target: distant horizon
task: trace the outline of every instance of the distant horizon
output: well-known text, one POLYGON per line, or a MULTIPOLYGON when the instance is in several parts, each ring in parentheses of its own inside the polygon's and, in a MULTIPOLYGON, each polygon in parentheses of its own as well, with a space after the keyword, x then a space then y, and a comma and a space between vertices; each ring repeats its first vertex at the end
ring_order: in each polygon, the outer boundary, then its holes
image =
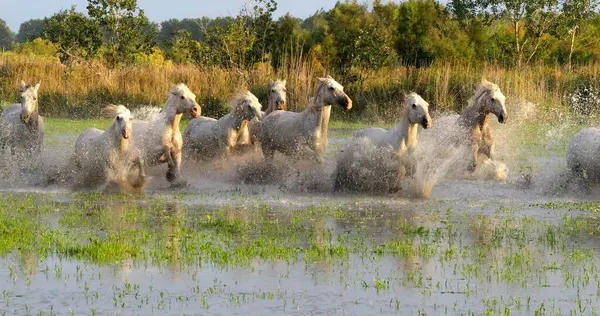
MULTIPOLYGON (((167 2, 160 0, 138 0, 138 5, 152 22, 159 23, 166 20, 173 19, 198 18, 205 17, 212 18, 237 15, 240 10, 250 1, 244 0, 230 0, 218 2, 210 0, 171 0, 167 2), (167 9, 173 7, 178 8, 173 10, 167 9)), ((75 4, 77 11, 87 12, 87 0, 29 0, 26 8, 20 5, 20 3, 13 0, 0 0, 1 13, 0 18, 5 21, 13 33, 18 33, 21 24, 31 19, 42 19, 50 16, 64 9, 69 9, 75 4)), ((328 10, 334 7, 338 0, 305 0, 300 2, 296 1, 281 0, 273 17, 278 18, 288 13, 296 17, 304 19, 321 9, 328 10)), ((359 2, 371 4, 372 0, 359 1, 359 2)))

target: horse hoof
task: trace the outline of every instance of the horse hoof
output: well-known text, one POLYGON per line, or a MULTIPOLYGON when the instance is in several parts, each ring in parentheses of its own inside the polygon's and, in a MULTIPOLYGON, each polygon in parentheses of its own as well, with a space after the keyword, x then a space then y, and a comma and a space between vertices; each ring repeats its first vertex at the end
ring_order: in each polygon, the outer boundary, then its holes
POLYGON ((186 181, 182 180, 180 180, 171 183, 171 188, 181 188, 188 187, 189 185, 186 181))

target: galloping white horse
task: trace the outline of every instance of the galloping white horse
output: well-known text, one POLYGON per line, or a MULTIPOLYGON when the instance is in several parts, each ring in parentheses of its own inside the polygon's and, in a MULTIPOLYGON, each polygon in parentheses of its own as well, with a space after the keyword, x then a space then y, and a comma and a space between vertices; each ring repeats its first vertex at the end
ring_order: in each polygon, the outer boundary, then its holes
POLYGON ((337 164, 335 176, 335 189, 366 190, 377 189, 394 190, 398 189, 398 180, 406 174, 413 175, 415 170, 416 161, 412 154, 417 146, 417 134, 419 125, 426 129, 432 127, 432 121, 428 110, 429 104, 417 94, 411 92, 405 96, 402 120, 399 124, 389 130, 378 128, 370 128, 357 131, 352 139, 340 152, 337 156, 337 164), (372 177, 379 177, 373 180, 372 177))
MULTIPOLYGON (((484 155, 493 160, 494 158, 494 144, 492 127, 489 120, 490 114, 494 114, 500 123, 505 123, 508 118, 505 102, 506 98, 497 85, 488 81, 483 79, 473 95, 468 101, 468 105, 460 115, 454 115, 448 116, 438 119, 436 125, 440 127, 453 127, 452 133, 448 136, 452 147, 453 146, 464 144, 471 146, 472 152, 469 165, 469 171, 473 172, 476 168, 479 162, 480 155, 484 155)), ((429 133, 436 133, 435 129, 429 133)))
POLYGON ((20 94, 21 104, 13 104, 6 109, 0 116, 0 146, 3 150, 9 146, 11 154, 19 153, 20 154, 37 155, 41 151, 44 135, 44 121, 38 112, 38 92, 41 82, 40 80, 36 85, 28 85, 23 81, 21 81, 20 90, 20 94))
POLYGON ((352 109, 352 100, 343 92, 343 87, 329 76, 325 78, 319 78, 319 84, 315 94, 304 111, 299 113, 284 111, 276 111, 268 115, 263 121, 260 135, 260 140, 263 154, 267 160, 272 160, 275 150, 287 155, 299 157, 316 159, 318 163, 322 161, 323 155, 328 145, 328 124, 330 116, 331 105, 337 105, 347 110, 352 109))
POLYGON ((243 128, 243 123, 255 118, 260 121, 262 118, 261 105, 256 97, 248 91, 245 91, 236 95, 231 102, 230 112, 218 120, 206 117, 200 117, 191 121, 185 131, 183 137, 183 149, 187 157, 207 159, 220 155, 228 156, 236 145, 240 134, 240 128, 243 128))
POLYGON ((145 163, 149 166, 158 165, 167 162, 168 168, 166 175, 167 180, 174 186, 184 185, 186 183, 181 180, 180 170, 182 157, 182 136, 179 127, 180 120, 184 113, 190 113, 192 117, 196 118, 201 115, 201 107, 196 101, 196 95, 190 91, 188 87, 182 83, 170 87, 167 101, 162 110, 155 119, 149 122, 137 120, 133 120, 133 134, 132 138, 135 146, 141 151, 145 163))
POLYGON ((114 118, 113 122, 106 132, 95 128, 86 129, 78 138, 71 158, 75 180, 74 186, 94 187, 100 185, 107 189, 112 185, 116 185, 121 189, 129 190, 133 189, 138 190, 142 188, 146 179, 143 162, 138 151, 130 146, 129 142, 132 132, 132 117, 129 110, 121 105, 110 105, 103 109, 104 114, 114 118), (133 167, 139 168, 136 181, 129 181, 128 176, 133 167))

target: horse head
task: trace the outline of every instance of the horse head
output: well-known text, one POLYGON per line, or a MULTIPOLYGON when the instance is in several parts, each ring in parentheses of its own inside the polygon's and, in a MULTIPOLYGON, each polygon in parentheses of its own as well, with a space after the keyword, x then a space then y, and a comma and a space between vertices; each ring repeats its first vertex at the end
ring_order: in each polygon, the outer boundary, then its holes
POLYGON ((176 113, 179 114, 188 113, 194 118, 201 116, 201 107, 196 100, 196 96, 184 83, 180 83, 171 87, 170 92, 172 101, 176 109, 176 113))
POLYGON ((256 116, 259 120, 262 120, 261 104, 257 98, 250 91, 245 91, 235 96, 232 102, 232 113, 243 120, 250 120, 256 116))
POLYGON ((268 99, 270 111, 281 110, 287 110, 287 97, 286 80, 280 81, 282 80, 270 81, 270 90, 268 99))
POLYGON ((115 128, 120 136, 124 139, 129 139, 131 136, 132 125, 133 117, 130 112, 125 106, 121 105, 110 105, 105 107, 102 111, 105 116, 109 117, 114 119, 114 123, 115 128))
POLYGON ((499 123, 505 123, 508 118, 507 109, 506 111, 505 102, 506 98, 499 87, 495 84, 491 83, 484 79, 481 84, 479 90, 482 90, 479 100, 480 104, 481 103, 486 114, 488 113, 492 113, 497 116, 499 123))
POLYGON ((321 99, 324 105, 336 105, 341 106, 344 110, 349 111, 352 107, 352 101, 349 97, 343 90, 345 88, 328 75, 326 78, 318 78, 320 82, 320 86, 318 92, 317 99, 321 99))
POLYGON ((416 93, 412 92, 405 96, 405 105, 407 112, 408 119, 410 124, 418 124, 426 129, 432 127, 432 120, 429 114, 428 109, 429 105, 423 98, 416 93))
POLYGON ((21 81, 20 90, 20 101, 22 108, 20 116, 22 122, 28 123, 31 117, 38 112, 38 92, 41 82, 41 81, 34 85, 28 85, 23 81, 21 81))

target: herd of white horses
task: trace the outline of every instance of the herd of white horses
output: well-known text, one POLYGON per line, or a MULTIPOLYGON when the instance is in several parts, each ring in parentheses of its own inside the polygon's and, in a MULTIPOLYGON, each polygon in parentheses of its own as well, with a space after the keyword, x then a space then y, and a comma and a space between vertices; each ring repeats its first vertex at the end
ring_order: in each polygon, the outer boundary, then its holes
MULTIPOLYGON (((318 164, 322 163, 328 144, 328 125, 332 106, 338 106, 347 111, 352 109, 352 101, 338 82, 328 76, 319 79, 316 91, 303 112, 287 112, 287 98, 286 81, 277 80, 270 83, 267 108, 264 112, 258 99, 249 90, 236 94, 231 102, 229 113, 219 119, 203 117, 195 95, 183 82, 171 87, 164 107, 146 118, 136 118, 124 105, 108 105, 101 112, 112 120, 110 127, 104 131, 94 128, 87 129, 77 139, 69 163, 70 181, 74 188, 90 188, 103 189, 116 186, 121 190, 142 190, 148 179, 146 168, 167 163, 166 179, 175 187, 186 185, 181 174, 182 159, 199 161, 260 152, 267 163, 271 163, 276 152, 291 158, 313 160, 318 164), (185 113, 193 117, 182 135, 180 129, 180 120, 185 113)), ((353 156, 351 142, 356 141, 368 142, 373 148, 384 148, 393 153, 398 178, 414 176, 415 165, 419 163, 412 155, 418 147, 417 136, 420 127, 428 130, 434 123, 429 113, 429 104, 419 95, 411 92, 405 95, 400 123, 391 129, 371 128, 359 130, 337 156, 335 175, 336 188, 356 180, 351 161, 353 156)), ((461 159, 468 162, 465 172, 473 172, 484 155, 488 159, 494 159, 494 144, 490 118, 493 114, 501 124, 508 120, 504 94, 496 84, 482 80, 461 114, 448 116, 436 120, 435 125, 455 126, 461 133, 436 136, 446 138, 451 147, 466 143, 470 153, 461 159)), ((0 114, 0 144, 3 154, 34 158, 40 155, 44 138, 44 121, 38 112, 38 91, 41 84, 28 85, 22 81, 20 87, 20 104, 13 104, 0 114)), ((584 178, 600 180, 600 129, 588 128, 579 132, 569 144, 567 155, 568 167, 584 178)))

